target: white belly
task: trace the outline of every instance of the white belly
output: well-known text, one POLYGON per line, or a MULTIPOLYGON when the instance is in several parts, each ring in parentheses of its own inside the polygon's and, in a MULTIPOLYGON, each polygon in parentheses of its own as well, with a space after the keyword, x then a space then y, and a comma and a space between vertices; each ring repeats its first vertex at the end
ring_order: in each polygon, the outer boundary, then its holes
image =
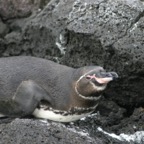
POLYGON ((64 115, 56 113, 52 112, 54 111, 49 110, 39 109, 35 109, 35 111, 33 113, 34 116, 38 118, 48 119, 51 120, 61 122, 70 122, 75 121, 87 116, 93 112, 93 111, 86 113, 78 115, 79 114, 74 114, 64 115))

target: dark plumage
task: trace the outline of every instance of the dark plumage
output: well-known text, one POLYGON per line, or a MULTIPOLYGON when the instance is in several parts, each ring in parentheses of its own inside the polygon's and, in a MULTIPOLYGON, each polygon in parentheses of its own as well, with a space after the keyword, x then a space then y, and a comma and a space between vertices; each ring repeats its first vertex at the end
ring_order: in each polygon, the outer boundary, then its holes
MULTIPOLYGON (((34 112, 36 108, 39 109, 44 106, 46 110, 47 109, 59 110, 61 112, 65 112, 69 111, 71 114, 73 109, 78 108, 87 108, 96 106, 98 101, 93 98, 99 97, 100 93, 104 90, 108 82, 112 80, 117 77, 117 73, 111 72, 107 73, 100 67, 93 66, 76 69, 55 63, 51 61, 39 58, 31 57, 21 57, 23 56, 18 57, 0 58, 0 113, 6 116, 13 117, 20 117, 30 115, 34 112), (105 87, 101 90, 99 90, 95 87, 105 87), (108 78, 107 81, 103 78, 108 78)), ((85 111, 84 109, 81 111, 85 111)), ((37 116, 36 114, 33 115, 37 116)))

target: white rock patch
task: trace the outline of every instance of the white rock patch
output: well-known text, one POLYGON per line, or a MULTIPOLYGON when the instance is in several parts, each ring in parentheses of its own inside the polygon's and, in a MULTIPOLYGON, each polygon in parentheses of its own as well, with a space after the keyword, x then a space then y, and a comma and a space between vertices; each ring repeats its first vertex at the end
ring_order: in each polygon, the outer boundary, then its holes
POLYGON ((134 142, 138 144, 140 144, 144 143, 144 131, 138 131, 133 134, 129 135, 131 134, 125 134, 123 133, 119 135, 117 135, 113 133, 109 133, 103 130, 102 128, 98 127, 97 130, 109 136, 115 138, 113 139, 118 139, 120 141, 134 142))

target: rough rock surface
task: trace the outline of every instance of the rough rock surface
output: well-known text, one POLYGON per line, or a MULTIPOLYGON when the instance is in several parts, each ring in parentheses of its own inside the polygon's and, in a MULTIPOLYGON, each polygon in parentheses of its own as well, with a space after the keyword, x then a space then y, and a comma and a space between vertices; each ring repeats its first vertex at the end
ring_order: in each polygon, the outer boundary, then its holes
POLYGON ((1 19, 0 20, 0 37, 2 37, 7 34, 9 30, 6 24, 3 23, 1 19))
POLYGON ((61 144, 65 143, 72 144, 77 144, 81 143, 88 144, 94 144, 92 143, 98 144, 102 144, 102 142, 101 141, 97 139, 97 142, 92 138, 89 137, 87 133, 81 132, 76 131, 74 128, 66 128, 65 125, 58 123, 42 121, 38 120, 22 119, 16 119, 16 120, 9 123, 5 126, 5 124, 1 124, 0 127, 0 136, 1 140, 0 143, 2 144, 6 143, 21 144, 49 144, 47 143, 56 144, 61 144))
MULTIPOLYGON (((118 80, 109 85, 105 93, 98 109, 101 116, 86 119, 83 121, 79 121, 70 126, 74 127, 78 127, 81 129, 85 129, 93 138, 97 139, 97 135, 105 143, 122 143, 104 136, 96 130, 99 125, 109 132, 115 132, 116 134, 125 133, 134 133, 135 131, 144 129, 142 122, 143 122, 144 112, 142 108, 144 105, 144 96, 143 98, 144 91, 143 87, 144 83, 144 22, 144 1, 140 0, 59 0, 33 0, 35 1, 27 0, 20 1, 20 0, 4 0, 0 2, 0 56, 30 55, 49 59, 69 66, 78 67, 86 65, 100 65, 107 69, 116 71, 120 76, 118 80)), ((23 120, 17 120, 10 124, 3 124, 4 126, 9 127, 14 125, 18 122, 19 124, 30 123, 33 125, 33 121, 23 120)))
POLYGON ((30 16, 34 10, 39 10, 48 2, 50 1, 48 0, 1 0, 0 3, 0 17, 1 15, 2 19, 7 20, 18 18, 22 18, 30 16))

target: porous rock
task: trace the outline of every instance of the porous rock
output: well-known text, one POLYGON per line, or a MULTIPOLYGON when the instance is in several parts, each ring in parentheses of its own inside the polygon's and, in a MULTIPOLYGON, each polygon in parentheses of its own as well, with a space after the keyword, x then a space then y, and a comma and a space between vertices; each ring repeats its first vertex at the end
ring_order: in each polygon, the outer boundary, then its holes
POLYGON ((15 120, 7 124, 1 124, 0 127, 0 139, 1 139, 0 143, 3 144, 42 144, 40 143, 47 144, 49 143, 54 144, 64 144, 62 143, 69 144, 81 144, 79 143, 88 144, 103 144, 100 139, 94 140, 94 139, 89 137, 87 133, 75 131, 77 130, 70 128, 69 129, 65 127, 65 125, 58 123, 37 120, 23 119, 15 119, 15 120))
POLYGON ((7 34, 9 30, 7 26, 7 25, 2 22, 1 17, 0 20, 0 37, 2 37, 7 34))
POLYGON ((47 3, 45 2, 50 0, 1 0, 0 3, 0 17, 5 20, 18 18, 22 18, 30 16, 31 13, 35 10, 36 10, 40 9, 43 4, 43 3, 47 3))
MULTIPOLYGON (((75 67, 78 67, 88 65, 101 65, 106 69, 116 71, 119 75, 119 79, 110 83, 104 95, 105 99, 101 103, 100 113, 103 117, 98 120, 94 121, 90 119, 86 120, 86 121, 82 128, 89 123, 95 128, 99 125, 103 126, 104 125, 107 130, 117 132, 118 134, 123 131, 127 132, 127 130, 122 128, 124 123, 131 121, 130 127, 132 127, 135 117, 139 119, 137 123, 141 122, 143 118, 139 115, 135 116, 133 112, 136 107, 144 106, 144 99, 143 95, 144 91, 143 87, 144 83, 144 48, 143 50, 144 42, 143 38, 144 28, 144 2, 141 0, 87 0, 47 0, 42 2, 42 8, 38 5, 39 10, 34 13, 32 8, 28 6, 27 9, 18 13, 18 10, 14 9, 10 12, 6 11, 6 7, 2 7, 2 3, 0 6, 0 15, 3 20, 3 23, 7 25, 10 29, 9 33, 5 33, 4 38, 0 38, 0 56, 30 55, 50 59, 63 64, 75 67), (125 116, 131 116, 130 119, 125 119, 125 116), (45 7, 45 3, 48 3, 45 7), (17 18, 21 16, 21 19, 17 18)), ((21 8, 21 4, 16 6, 12 2, 12 6, 18 9, 21 8)), ((3 1, 8 8, 10 4, 3 1)), ((92 136, 96 135, 93 128, 92 136)), ((78 122, 76 126, 82 124, 78 122)), ((134 129, 130 129, 132 134, 134 129)), ((89 134, 91 129, 89 127, 89 134)), ((15 0, 14 2, 19 2, 15 0)))

